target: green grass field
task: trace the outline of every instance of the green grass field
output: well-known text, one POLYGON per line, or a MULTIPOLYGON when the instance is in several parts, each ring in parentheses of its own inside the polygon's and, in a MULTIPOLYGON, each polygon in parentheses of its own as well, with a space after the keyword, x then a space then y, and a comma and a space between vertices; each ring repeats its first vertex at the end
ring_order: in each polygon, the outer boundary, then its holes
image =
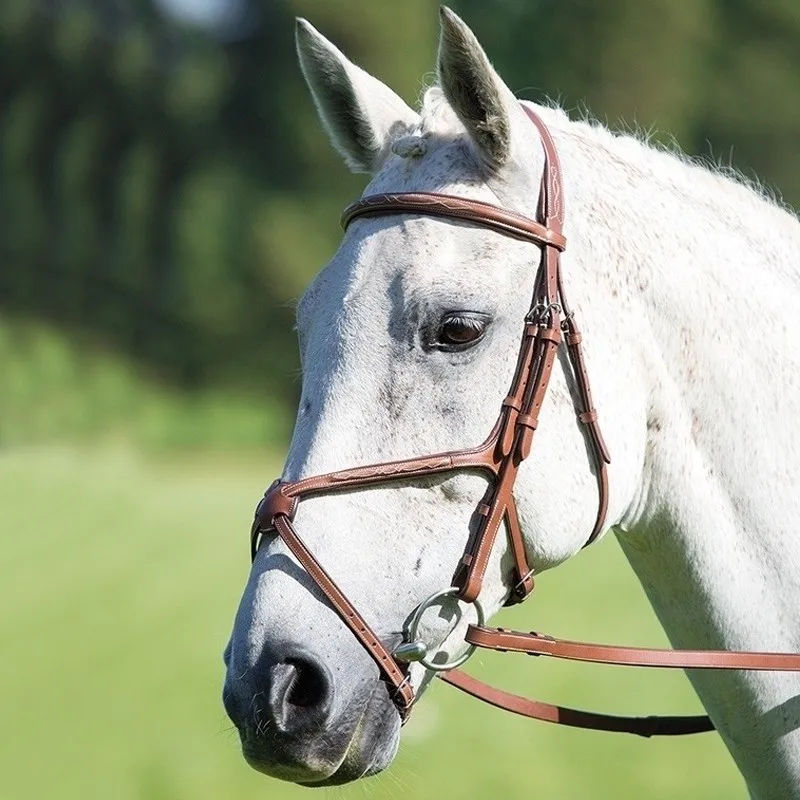
MULTIPOLYGON (((248 566, 247 531, 255 501, 276 469, 277 459, 217 455, 145 456, 129 446, 57 447, 0 451, 0 530, 2 534, 0 636, 3 645, 0 750, 0 799, 5 800, 132 800, 190 800, 310 797, 310 791, 279 783, 251 771, 239 756, 238 741, 221 707, 222 651, 248 566)), ((400 755, 388 773, 358 785, 316 791, 332 798, 649 798, 744 798, 747 792, 716 734, 663 741, 563 729, 519 719, 472 701, 441 684, 425 697, 406 729, 400 755)), ((524 606, 505 616, 506 622, 563 636, 635 644, 663 644, 664 638, 616 544, 610 538, 539 581, 538 593, 524 606)), ((518 656, 477 656, 470 668, 511 688, 548 700, 622 713, 692 713, 700 709, 683 675, 547 662, 518 656)))

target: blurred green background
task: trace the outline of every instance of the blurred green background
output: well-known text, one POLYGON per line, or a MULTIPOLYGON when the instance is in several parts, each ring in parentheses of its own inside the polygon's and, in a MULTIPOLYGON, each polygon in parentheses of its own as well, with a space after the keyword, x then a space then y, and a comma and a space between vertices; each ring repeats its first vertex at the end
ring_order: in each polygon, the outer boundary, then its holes
MULTIPOLYGON (((254 774, 244 763, 220 702, 222 650, 248 566, 246 534, 255 500, 281 464, 300 382, 292 328, 294 300, 337 245, 339 210, 360 192, 364 178, 347 175, 320 131, 293 55, 293 16, 305 15, 349 55, 413 102, 433 77, 438 5, 430 0, 3 0, 0 4, 0 579, 3 601, 0 607, 0 800, 116 798, 150 800, 307 796, 308 792, 254 774)), ((789 204, 800 205, 800 5, 794 0, 453 0, 515 92, 534 100, 548 95, 579 114, 588 110, 614 128, 644 130, 665 144, 766 181, 789 204)), ((711 798, 745 797, 745 789, 716 735, 662 742, 564 730, 511 718, 436 686, 416 711, 398 760, 388 773, 361 785, 321 791, 336 798, 518 797, 711 798)), ((541 580, 538 596, 505 621, 566 636, 644 644, 665 643, 640 589, 611 538, 541 580)), ((486 656, 475 659, 475 671, 546 699, 625 713, 691 712, 699 709, 684 677, 486 656)))

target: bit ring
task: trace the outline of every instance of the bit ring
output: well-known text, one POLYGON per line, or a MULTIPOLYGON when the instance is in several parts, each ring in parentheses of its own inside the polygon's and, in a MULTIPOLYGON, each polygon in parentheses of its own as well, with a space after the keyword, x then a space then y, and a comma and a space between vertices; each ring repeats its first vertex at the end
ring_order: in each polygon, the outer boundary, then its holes
MULTIPOLYGON (((424 642, 418 638, 418 629, 424 614, 436 601, 446 597, 457 596, 460 591, 459 587, 452 586, 439 591, 430 596, 417 607, 411 617, 406 628, 404 640, 410 645, 419 645, 419 651, 425 654, 412 658, 430 670, 436 672, 448 671, 461 665, 470 657, 476 648, 472 645, 461 655, 449 661, 442 663, 435 663, 427 656, 427 648, 424 642)), ((485 612, 480 602, 476 599, 471 603, 475 608, 478 626, 483 626, 485 622, 485 612)))

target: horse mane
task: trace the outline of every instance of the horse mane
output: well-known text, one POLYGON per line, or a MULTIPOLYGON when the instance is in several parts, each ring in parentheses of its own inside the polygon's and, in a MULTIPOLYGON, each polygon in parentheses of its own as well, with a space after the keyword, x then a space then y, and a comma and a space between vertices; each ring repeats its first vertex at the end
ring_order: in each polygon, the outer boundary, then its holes
POLYGON ((789 214, 796 220, 798 215, 783 199, 776 189, 762 182, 754 175, 747 175, 731 163, 713 155, 691 155, 683 151, 675 137, 660 131, 654 126, 646 128, 636 124, 623 123, 620 131, 613 130, 589 112, 584 110, 580 119, 572 121, 562 109, 556 108, 560 113, 552 124, 567 133, 581 133, 611 153, 623 158, 660 181, 674 185, 679 184, 682 188, 695 187, 707 191, 735 192, 738 202, 767 204, 789 214), (568 127, 558 125, 558 119, 565 120, 568 127))
MULTIPOLYGON (((685 194, 688 198, 707 203, 711 194, 716 204, 720 194, 737 205, 741 214, 749 209, 763 213, 765 204, 794 222, 798 221, 797 213, 784 201, 777 190, 744 173, 722 159, 711 156, 689 155, 682 150, 674 137, 662 135, 657 129, 628 124, 616 131, 583 108, 580 118, 571 119, 568 111, 549 98, 544 105, 532 104, 549 127, 572 138, 581 144, 600 148, 615 160, 621 161, 647 179, 685 194)), ((411 157, 424 153, 424 141, 427 136, 463 130, 463 126, 437 84, 424 90, 421 98, 420 123, 417 135, 405 136, 395 151, 400 156, 411 157)))

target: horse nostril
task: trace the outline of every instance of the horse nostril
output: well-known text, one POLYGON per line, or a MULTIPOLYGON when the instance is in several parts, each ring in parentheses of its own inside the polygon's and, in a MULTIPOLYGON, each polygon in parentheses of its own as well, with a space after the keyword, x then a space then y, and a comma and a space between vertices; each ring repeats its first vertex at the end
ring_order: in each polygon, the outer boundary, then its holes
POLYGON ((270 710, 278 728, 285 732, 294 731, 311 726, 321 725, 328 717, 332 703, 332 683, 329 672, 321 663, 309 657, 292 656, 272 666, 269 696, 270 710))
POLYGON ((326 677, 312 664, 302 659, 287 659, 286 663, 294 668, 294 675, 288 688, 286 699, 289 704, 300 707, 309 707, 318 705, 323 701, 327 692, 326 677))

